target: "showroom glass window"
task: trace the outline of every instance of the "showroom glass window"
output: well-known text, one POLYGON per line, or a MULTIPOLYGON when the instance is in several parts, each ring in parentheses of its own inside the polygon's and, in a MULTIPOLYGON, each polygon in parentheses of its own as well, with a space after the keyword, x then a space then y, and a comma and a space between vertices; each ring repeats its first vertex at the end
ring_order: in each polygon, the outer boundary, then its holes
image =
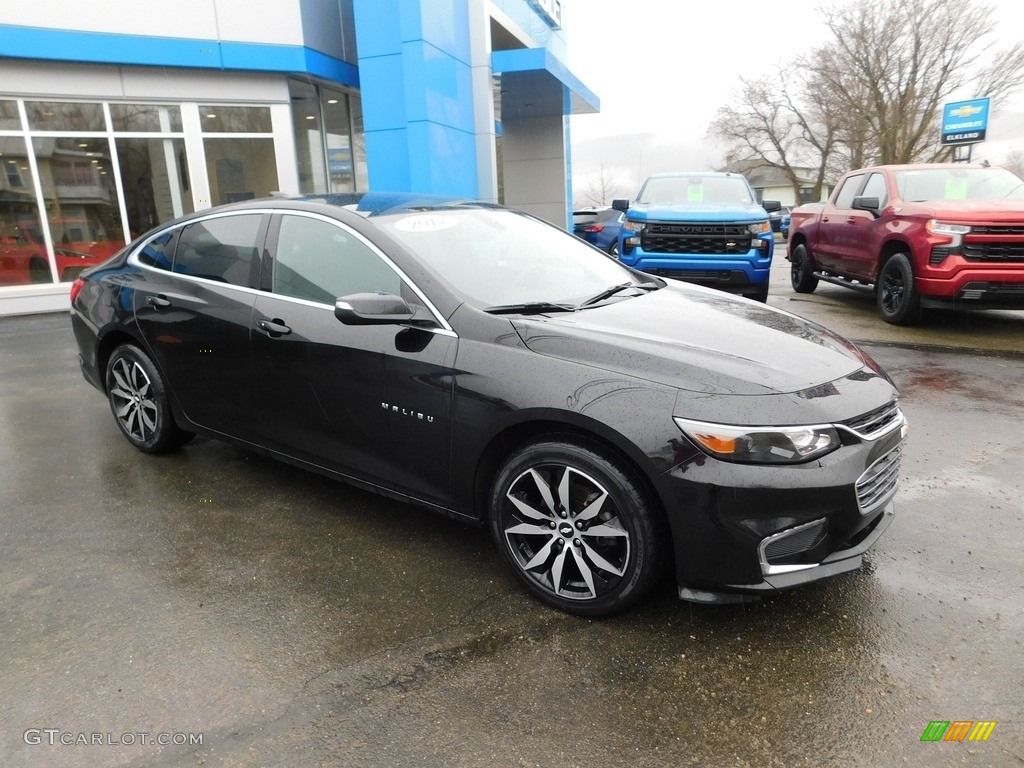
POLYGON ((130 240, 154 227, 194 210, 192 193, 188 171, 180 108, 176 105, 136 104, 110 104, 110 112, 121 179, 130 240))
POLYGON ((0 285, 73 280, 81 271, 105 260, 133 238, 158 224, 194 210, 189 186, 181 112, 177 105, 28 100, 21 101, 0 99, 0 167, 4 172, 0 182, 0 248, 4 253, 0 268, 0 285))
POLYGON ((365 144, 362 137, 362 117, 360 101, 356 96, 305 81, 291 80, 290 85, 293 124, 298 162, 300 192, 317 194, 364 191, 368 188, 365 155, 365 144))
POLYGON ((48 230, 52 251, 47 257, 58 280, 64 283, 73 280, 85 269, 100 263, 125 245, 124 223, 113 161, 112 139, 109 133, 102 103, 82 102, 25 101, 25 110, 44 211, 43 224, 48 230))
POLYGON ((215 205, 265 197, 279 189, 270 108, 262 106, 199 105, 199 109, 211 196, 211 204, 215 205))
POLYGON ((0 100, 0 132, 13 132, 7 135, 0 134, 0 286, 22 285, 34 282, 51 282, 52 278, 35 191, 34 180, 24 135, 11 135, 22 128, 17 102, 0 100))

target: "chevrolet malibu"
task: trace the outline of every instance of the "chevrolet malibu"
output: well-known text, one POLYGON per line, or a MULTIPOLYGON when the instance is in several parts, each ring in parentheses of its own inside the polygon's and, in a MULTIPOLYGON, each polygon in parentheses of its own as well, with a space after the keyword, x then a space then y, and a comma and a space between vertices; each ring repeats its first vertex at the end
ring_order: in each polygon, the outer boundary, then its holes
POLYGON ((194 213, 147 233, 73 284, 71 317, 84 377, 106 396, 120 433, 139 450, 152 455, 181 448, 197 433, 489 528, 499 554, 527 591, 552 606, 587 617, 614 614, 635 605, 666 571, 673 572, 680 599, 713 603, 745 600, 855 569, 891 521, 906 427, 893 383, 869 357, 848 341, 812 323, 760 303, 631 270, 562 230, 515 210, 477 202, 409 195, 367 195, 259 199, 194 213))

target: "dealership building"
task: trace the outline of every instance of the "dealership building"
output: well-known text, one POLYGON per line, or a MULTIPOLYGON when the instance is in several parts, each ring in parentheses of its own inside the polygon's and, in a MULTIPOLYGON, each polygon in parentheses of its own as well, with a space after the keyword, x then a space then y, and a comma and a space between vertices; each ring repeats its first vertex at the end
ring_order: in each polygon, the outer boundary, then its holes
POLYGON ((276 0, 272 3, 231 0, 152 0, 148 2, 40 0, 3 4, 0 19, 0 315, 67 309, 69 283, 85 268, 99 262, 156 224, 213 205, 283 193, 324 193, 374 190, 441 193, 504 203, 567 227, 571 203, 569 115, 598 111, 598 99, 567 69, 563 0, 276 0))

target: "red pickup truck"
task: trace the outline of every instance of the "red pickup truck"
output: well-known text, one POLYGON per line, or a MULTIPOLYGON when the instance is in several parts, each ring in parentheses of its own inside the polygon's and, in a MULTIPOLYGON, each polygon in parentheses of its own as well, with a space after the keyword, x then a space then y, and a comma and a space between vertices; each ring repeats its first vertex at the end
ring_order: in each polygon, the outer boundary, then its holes
POLYGON ((881 317, 892 324, 911 324, 919 319, 921 307, 996 308, 1024 308, 1024 181, 1007 169, 958 163, 879 166, 852 171, 843 176, 827 203, 805 205, 792 210, 787 256, 791 263, 791 286, 799 293, 812 293, 820 280, 874 293, 881 317))

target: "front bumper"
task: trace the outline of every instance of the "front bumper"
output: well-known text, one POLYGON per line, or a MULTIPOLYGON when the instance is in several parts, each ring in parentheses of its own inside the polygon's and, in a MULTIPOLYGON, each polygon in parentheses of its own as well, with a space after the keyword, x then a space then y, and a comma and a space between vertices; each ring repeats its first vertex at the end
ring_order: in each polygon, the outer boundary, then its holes
POLYGON ((768 467, 722 462, 694 449, 669 472, 671 521, 674 536, 677 581, 680 598, 700 602, 741 602, 744 595, 761 595, 824 579, 860 567, 863 555, 892 522, 906 427, 902 415, 895 427, 870 440, 848 436, 841 448, 809 464, 768 467))
POLYGON ((772 258, 770 252, 766 257, 756 248, 739 257, 731 257, 649 253, 635 246, 630 254, 618 257, 624 264, 649 274, 698 284, 730 292, 738 293, 766 285, 769 281, 772 258))

